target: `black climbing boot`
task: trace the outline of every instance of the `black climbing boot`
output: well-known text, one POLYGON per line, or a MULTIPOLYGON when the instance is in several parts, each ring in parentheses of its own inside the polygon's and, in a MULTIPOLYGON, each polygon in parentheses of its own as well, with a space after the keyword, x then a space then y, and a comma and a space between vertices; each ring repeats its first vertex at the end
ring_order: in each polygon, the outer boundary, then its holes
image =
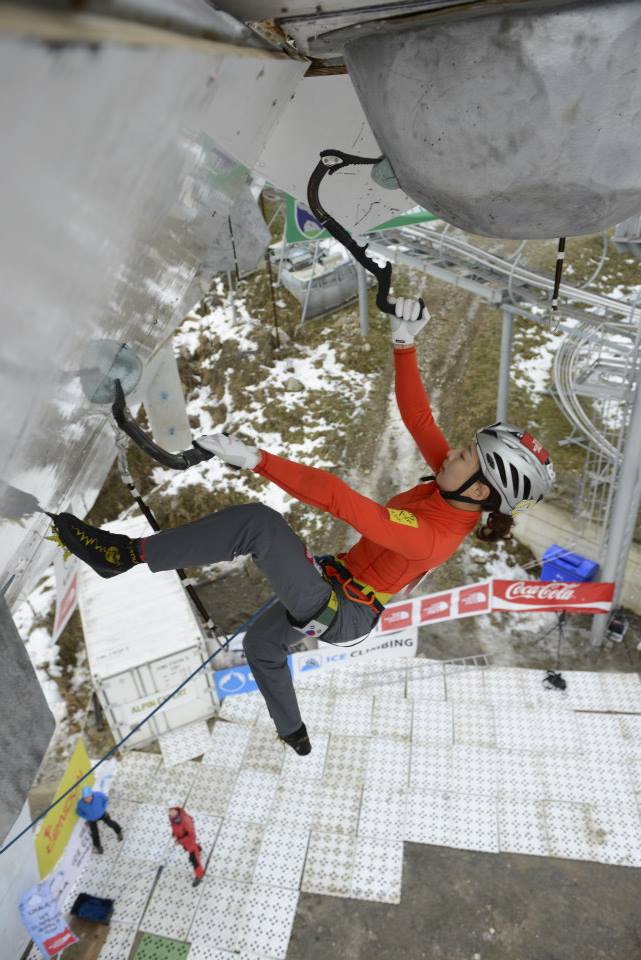
POLYGON ((306 755, 310 753, 312 748, 304 722, 300 728, 289 735, 279 737, 283 741, 293 748, 298 755, 306 755))
POLYGON ((113 577, 130 569, 140 561, 134 542, 128 536, 103 530, 85 523, 69 513, 49 514, 53 522, 54 540, 83 561, 90 565, 96 573, 105 578, 113 577))

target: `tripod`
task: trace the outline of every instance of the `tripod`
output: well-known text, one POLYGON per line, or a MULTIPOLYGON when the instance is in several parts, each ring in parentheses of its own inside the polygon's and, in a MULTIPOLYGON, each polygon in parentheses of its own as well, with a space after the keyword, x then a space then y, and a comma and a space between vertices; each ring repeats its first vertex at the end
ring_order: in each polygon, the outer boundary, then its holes
POLYGON ((564 636, 564 631, 567 613, 564 609, 556 615, 556 623, 543 635, 542 639, 550 635, 556 629, 558 633, 557 652, 555 670, 548 669, 545 677, 542 682, 546 687, 559 689, 563 691, 567 688, 567 683, 559 671, 561 647, 564 636))

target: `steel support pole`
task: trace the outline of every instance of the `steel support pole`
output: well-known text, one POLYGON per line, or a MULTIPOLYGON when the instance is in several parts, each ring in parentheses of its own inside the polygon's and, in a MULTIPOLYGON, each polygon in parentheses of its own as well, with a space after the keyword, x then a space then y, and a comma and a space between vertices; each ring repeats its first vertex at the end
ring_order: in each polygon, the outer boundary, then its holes
POLYGON ((234 295, 234 289, 232 279, 231 271, 227 271, 227 276, 228 292, 229 302, 231 313, 231 318, 232 324, 235 324, 237 319, 234 295))
POLYGON ((502 328, 500 354, 500 363, 498 383, 496 417, 497 421, 507 422, 507 415, 512 348, 514 317, 512 313, 502 308, 501 312, 502 320, 502 328))
MULTIPOLYGON (((615 583, 613 606, 619 602, 629 552, 641 500, 641 364, 637 370, 635 393, 628 433, 623 451, 623 459, 617 482, 617 487, 612 510, 605 557, 601 569, 601 581, 615 583)), ((608 617, 603 615, 594 615, 591 636, 593 646, 598 647, 603 643, 607 627, 608 617)))
POLYGON ((358 284, 359 310, 360 330, 362 337, 368 336, 369 331, 368 293, 366 274, 365 269, 358 261, 354 260, 354 264, 356 269, 358 284))
POLYGON ((288 246, 286 242, 286 217, 285 219, 282 236, 281 243, 281 249, 279 261, 277 281, 277 285, 281 285, 281 279, 284 259, 288 246))
POLYGON ((300 326, 305 322, 308 307, 309 299, 313 282, 316 265, 320 247, 320 241, 316 241, 309 279, 305 295, 301 316, 298 326, 300 326))

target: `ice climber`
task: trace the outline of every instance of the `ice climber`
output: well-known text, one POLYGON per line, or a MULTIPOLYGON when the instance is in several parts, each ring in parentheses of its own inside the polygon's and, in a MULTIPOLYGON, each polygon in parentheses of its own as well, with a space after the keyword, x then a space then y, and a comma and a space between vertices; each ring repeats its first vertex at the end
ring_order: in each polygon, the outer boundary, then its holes
POLYGON ((99 854, 104 853, 100 840, 97 822, 102 821, 114 831, 119 841, 123 840, 123 831, 119 824, 107 814, 108 797, 103 792, 93 791, 88 785, 82 788, 82 795, 76 806, 76 812, 82 819, 86 820, 90 831, 94 850, 99 854))
POLYGON ((195 825, 192 817, 182 808, 178 806, 171 806, 168 811, 171 827, 175 842, 181 845, 189 855, 189 860, 194 870, 194 879, 192 883, 194 887, 200 884, 205 872, 201 862, 202 849, 197 840, 195 825))
POLYGON ((371 631, 389 599, 447 560, 478 525, 477 537, 493 541, 509 533, 515 512, 539 501, 550 489, 555 475, 547 451, 528 433, 500 422, 478 430, 472 442, 461 449, 451 449, 434 420, 427 395, 419 375, 414 338, 430 318, 417 300, 398 298, 392 323, 396 398, 403 421, 435 475, 390 499, 384 506, 357 492, 330 472, 291 461, 222 434, 200 437, 196 444, 229 464, 254 471, 306 504, 322 509, 350 525, 362 536, 346 554, 315 558, 278 512, 259 502, 233 506, 170 530, 137 540, 89 526, 68 513, 51 515, 61 543, 106 578, 145 562, 153 572, 208 564, 250 554, 270 583, 277 600, 248 630, 244 643, 246 656, 280 737, 300 755, 312 750, 301 716, 287 662, 288 647, 303 634, 337 644, 363 637, 371 631))

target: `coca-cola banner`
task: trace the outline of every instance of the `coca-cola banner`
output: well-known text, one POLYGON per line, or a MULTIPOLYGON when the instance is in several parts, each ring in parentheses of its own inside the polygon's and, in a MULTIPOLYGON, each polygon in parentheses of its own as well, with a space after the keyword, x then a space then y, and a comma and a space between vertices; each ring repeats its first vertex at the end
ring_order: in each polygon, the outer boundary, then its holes
POLYGON ((497 611, 518 611, 525 612, 548 611, 562 611, 593 614, 607 613, 611 607, 615 585, 611 583, 549 582, 535 581, 487 580, 481 582, 451 589, 440 593, 423 596, 388 604, 381 616, 376 633, 391 633, 411 627, 497 611))
POLYGON ((607 613, 611 607, 614 591, 614 583, 599 583, 494 580, 492 584, 493 590, 492 610, 498 610, 531 612, 535 611, 562 611, 592 614, 607 613))

